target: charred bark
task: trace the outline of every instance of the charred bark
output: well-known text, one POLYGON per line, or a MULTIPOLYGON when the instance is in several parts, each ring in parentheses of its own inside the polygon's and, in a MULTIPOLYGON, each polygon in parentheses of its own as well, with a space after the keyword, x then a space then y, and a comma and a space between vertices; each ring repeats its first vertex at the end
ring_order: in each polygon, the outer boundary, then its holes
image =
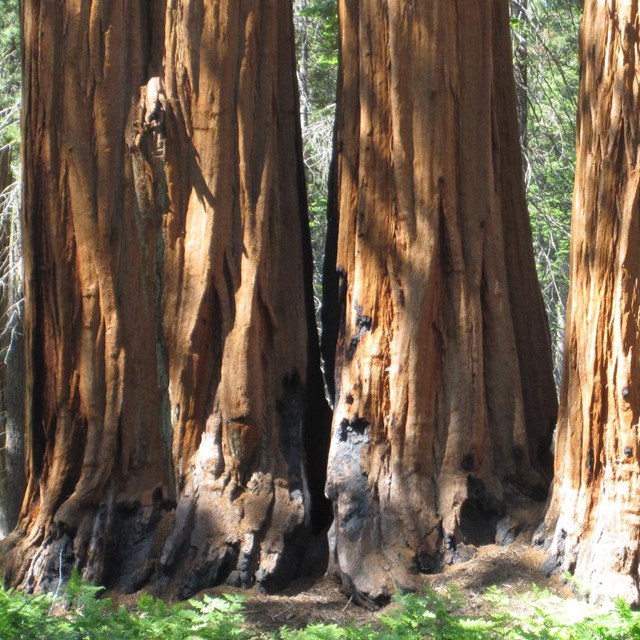
POLYGON ((462 545, 492 543, 511 494, 544 500, 551 474, 549 449, 556 411, 549 333, 535 272, 530 230, 523 191, 507 0, 415 2, 340 2, 341 40, 337 134, 336 208, 339 213, 336 272, 328 275, 337 286, 326 307, 334 310, 332 331, 339 331, 335 368, 336 394, 327 487, 334 506, 335 521, 331 539, 333 568, 349 591, 363 603, 377 605, 395 589, 415 586, 415 573, 437 571, 445 561, 454 561, 462 545))
POLYGON ((637 354, 639 337, 640 228, 638 210, 640 192, 637 123, 640 72, 637 1, 603 3, 590 0, 585 5, 580 47, 581 69, 577 145, 577 162, 573 206, 571 262, 571 283, 567 315, 563 379, 557 437, 555 472, 552 499, 538 541, 550 544, 547 570, 571 571, 593 601, 621 597, 634 604, 640 603, 639 571, 640 545, 640 453, 639 449, 640 371, 637 354))
POLYGON ((320 375, 309 271, 310 250, 304 200, 290 3, 185 0, 117 3, 106 0, 79 0, 69 3, 29 0, 22 7, 25 49, 25 189, 24 216, 26 299, 28 488, 18 528, 5 544, 4 569, 9 582, 33 589, 51 587, 60 572, 78 565, 84 577, 128 592, 152 581, 182 597, 219 582, 275 588, 291 577, 310 534, 313 497, 320 495, 323 478, 317 452, 305 448, 322 440, 326 411, 320 375))

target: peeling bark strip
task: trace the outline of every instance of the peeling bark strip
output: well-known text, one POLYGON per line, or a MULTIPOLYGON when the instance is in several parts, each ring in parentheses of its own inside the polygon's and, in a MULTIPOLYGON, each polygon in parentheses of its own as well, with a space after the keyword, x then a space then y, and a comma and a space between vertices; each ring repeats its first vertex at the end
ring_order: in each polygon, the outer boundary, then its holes
POLYGON ((640 96, 640 48, 638 0, 588 1, 585 5, 580 48, 581 66, 576 175, 573 206, 571 264, 571 283, 566 326, 564 372, 558 429, 553 493, 541 538, 550 537, 548 570, 571 571, 593 600, 620 597, 639 605, 640 515, 640 370, 638 351, 640 339, 640 161, 638 155, 638 100, 640 96))
POLYGON ((322 494, 325 460, 320 452, 328 429, 313 318, 308 235, 295 84, 291 2, 172 0, 114 2, 110 0, 26 0, 22 4, 25 56, 25 195, 24 216, 26 295, 28 488, 18 528, 2 548, 5 574, 11 583, 32 589, 55 587, 59 573, 77 565, 85 577, 128 591, 154 580, 183 596, 222 581, 273 587, 290 578, 310 532, 311 500, 322 494), (314 455, 307 465, 305 444, 314 455))
POLYGON ((340 331, 336 354, 336 394, 327 488, 334 505, 333 563, 346 588, 364 603, 379 604, 397 587, 413 587, 415 573, 437 571, 446 555, 454 558, 459 545, 492 542, 505 509, 506 491, 515 490, 544 500, 550 476, 550 443, 556 412, 549 334, 535 271, 531 237, 523 190, 510 45, 507 0, 438 0, 430 3, 393 0, 340 1, 341 42, 335 190, 339 215, 335 280, 329 280, 328 317, 335 321, 326 331, 340 331))

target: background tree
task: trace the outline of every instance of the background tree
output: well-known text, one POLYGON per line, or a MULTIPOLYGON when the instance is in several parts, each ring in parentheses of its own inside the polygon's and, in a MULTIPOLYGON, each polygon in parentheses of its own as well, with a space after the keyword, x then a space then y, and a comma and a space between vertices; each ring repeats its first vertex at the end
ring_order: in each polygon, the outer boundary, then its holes
POLYGON ((16 117, 19 108, 21 84, 20 79, 20 32, 17 0, 0 0, 0 112, 0 146, 4 147, 8 145, 12 147, 13 160, 17 159, 18 151, 16 144, 19 139, 19 123, 16 117))
POLYGON ((16 524, 25 488, 24 465, 24 362, 22 326, 22 284, 20 236, 19 229, 20 183, 14 179, 14 168, 12 161, 14 142, 0 148, 0 388, 0 537, 6 536, 16 524))
POLYGON ((300 98, 303 150, 309 202, 309 219, 314 260, 314 289, 317 311, 319 312, 322 295, 322 275, 325 251, 327 198, 335 116, 335 100, 338 57, 337 43, 338 33, 336 0, 294 0, 294 20, 296 37, 297 73, 300 98))
POLYGON ((309 535, 312 501, 322 496, 325 464, 323 434, 326 412, 319 369, 311 286, 312 268, 300 147, 291 7, 287 2, 128 2, 27 0, 21 4, 24 45, 24 232, 28 487, 19 526, 2 546, 5 578, 27 588, 50 588, 75 564, 85 578, 130 591, 155 578, 160 586, 175 584, 181 597, 219 581, 273 587, 290 577, 309 535))
POLYGON ((24 467, 23 434, 24 425, 23 396, 23 375, 24 363, 21 319, 22 313, 22 280, 20 234, 19 230, 20 182, 16 177, 19 173, 19 162, 20 54, 18 4, 16 0, 0 0, 0 537, 5 535, 15 526, 24 490, 24 467))
POLYGON ((532 226, 536 266, 550 325, 556 385, 560 385, 566 306, 569 284, 569 254, 571 198, 575 168, 575 139, 578 81, 578 29, 582 12, 580 0, 511 0, 511 19, 520 129, 528 207, 532 226))
POLYGON ((564 372, 557 440, 554 488, 543 534, 551 538, 549 569, 569 570, 594 599, 621 596, 633 603, 640 603, 639 582, 640 535, 639 518, 640 461, 639 424, 640 402, 639 324, 640 230, 638 211, 639 173, 637 122, 640 75, 637 0, 605 2, 586 1, 581 38, 581 66, 578 131, 578 155, 574 195, 571 254, 571 288, 568 306, 564 372))
POLYGON ((335 404, 327 487, 334 506, 333 563, 346 588, 361 602, 378 604, 397 586, 412 586, 412 572, 439 570, 446 552, 452 561, 465 545, 492 542, 511 491, 544 500, 550 475, 549 449, 556 411, 548 328, 536 277, 522 178, 507 0, 447 1, 414 3, 339 2, 341 59, 338 100, 335 216, 330 214, 327 256, 337 235, 337 259, 327 283, 327 317, 339 331, 335 372, 335 404))

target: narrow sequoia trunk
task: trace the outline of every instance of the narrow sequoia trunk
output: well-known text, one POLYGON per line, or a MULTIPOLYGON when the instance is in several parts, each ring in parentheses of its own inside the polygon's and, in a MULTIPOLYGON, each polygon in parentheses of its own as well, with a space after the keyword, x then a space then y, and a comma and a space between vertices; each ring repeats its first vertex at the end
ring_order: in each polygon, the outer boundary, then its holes
POLYGON ((416 572, 432 572, 466 553, 463 546, 494 542, 507 497, 515 492, 544 500, 550 476, 549 448, 556 410, 548 329, 535 273, 530 230, 523 191, 509 29, 508 0, 444 0, 416 3, 377 0, 341 1, 341 61, 337 139, 337 207, 339 222, 335 286, 338 299, 328 300, 327 319, 338 308, 339 336, 336 354, 336 394, 327 488, 334 505, 335 522, 332 537, 334 568, 346 588, 364 603, 378 604, 397 587, 412 587, 416 572))
POLYGON ((639 571, 640 549, 640 365, 637 357, 640 339, 640 216, 640 159, 638 155, 638 100, 640 96, 640 57, 637 0, 604 2, 588 0, 585 7, 581 38, 581 78, 577 143, 577 163, 572 222, 571 284, 567 316, 563 381, 557 439, 554 487, 542 537, 550 537, 548 570, 572 571, 577 581, 595 600, 620 596, 633 603, 640 603, 639 571))
POLYGON ((310 531, 311 503, 323 490, 322 429, 326 411, 319 372, 311 292, 311 264, 298 127, 291 6, 289 2, 220 0, 198 1, 27 0, 22 6, 25 51, 24 202, 27 367, 28 487, 18 527, 5 545, 4 571, 11 583, 31 588, 54 587, 59 575, 77 564, 86 578, 129 591, 153 580, 183 596, 223 580, 247 586, 257 581, 269 589, 290 578, 310 531), (306 474, 305 441, 314 454, 306 474))

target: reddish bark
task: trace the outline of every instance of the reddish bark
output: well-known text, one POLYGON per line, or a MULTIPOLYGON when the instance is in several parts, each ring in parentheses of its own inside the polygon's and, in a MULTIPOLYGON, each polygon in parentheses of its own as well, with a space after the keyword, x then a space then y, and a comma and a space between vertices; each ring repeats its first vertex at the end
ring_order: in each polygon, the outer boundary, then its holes
POLYGON ((550 542, 548 570, 570 571, 592 600, 610 599, 619 596, 634 604, 640 603, 639 571, 640 549, 640 369, 637 355, 639 335, 640 228, 638 210, 640 191, 637 125, 640 76, 637 0, 605 2, 586 1, 580 46, 581 65, 576 174, 573 205, 570 292, 567 314, 563 380, 557 437, 554 492, 539 540, 550 542))
POLYGON ((556 410, 548 327, 537 282, 522 180, 510 42, 507 0, 442 0, 426 3, 373 0, 340 1, 341 68, 339 82, 335 208, 338 215, 336 274, 329 282, 326 318, 333 312, 339 336, 335 358, 335 406, 327 487, 334 504, 333 563, 346 589, 362 602, 376 605, 397 588, 414 587, 413 573, 435 571, 462 552, 460 545, 491 543, 513 492, 544 499, 550 476, 549 448, 556 410))
POLYGON ((310 534, 311 500, 321 493, 324 463, 316 449, 307 465, 305 446, 322 441, 327 413, 319 373, 311 293, 310 254, 301 163, 290 3, 185 0, 117 3, 110 0, 27 0, 22 7, 25 50, 25 194, 24 213, 26 294, 28 487, 19 527, 5 545, 4 569, 11 582, 30 588, 53 587, 60 567, 79 566, 84 577, 130 591, 154 579, 183 595, 225 580, 246 586, 256 581, 270 589, 291 577, 310 534))

